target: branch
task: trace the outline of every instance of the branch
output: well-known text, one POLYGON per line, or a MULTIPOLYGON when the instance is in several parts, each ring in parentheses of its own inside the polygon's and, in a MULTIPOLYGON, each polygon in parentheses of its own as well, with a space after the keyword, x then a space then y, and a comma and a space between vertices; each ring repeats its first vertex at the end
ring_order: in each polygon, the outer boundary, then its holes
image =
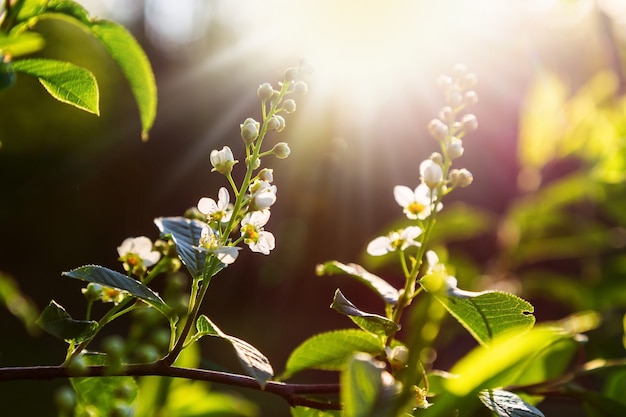
POLYGON ((174 367, 160 362, 146 364, 130 364, 113 374, 108 366, 88 366, 78 372, 65 366, 37 366, 0 368, 0 381, 33 380, 46 380, 58 378, 84 377, 121 376, 157 376, 182 378, 212 382, 268 392, 280 396, 291 406, 304 406, 321 410, 341 410, 341 404, 334 402, 308 399, 302 395, 310 394, 339 394, 339 384, 292 384, 270 381, 264 386, 259 385, 254 378, 242 375, 202 369, 174 367))

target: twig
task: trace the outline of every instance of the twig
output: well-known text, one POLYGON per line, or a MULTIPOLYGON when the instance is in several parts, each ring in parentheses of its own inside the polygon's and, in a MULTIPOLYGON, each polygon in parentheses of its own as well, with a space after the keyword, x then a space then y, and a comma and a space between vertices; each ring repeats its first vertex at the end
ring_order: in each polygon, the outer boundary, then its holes
POLYGON ((59 378, 80 377, 125 376, 157 376, 181 378, 206 381, 264 391, 280 396, 291 406, 304 406, 321 410, 341 410, 341 405, 337 402, 308 399, 302 395, 321 394, 339 394, 339 384, 292 384, 268 381, 263 387, 252 377, 242 375, 202 369, 174 367, 161 362, 156 362, 145 364, 131 364, 112 374, 109 366, 89 366, 77 372, 77 371, 66 366, 36 366, 0 368, 0 381, 33 380, 46 380, 59 378))

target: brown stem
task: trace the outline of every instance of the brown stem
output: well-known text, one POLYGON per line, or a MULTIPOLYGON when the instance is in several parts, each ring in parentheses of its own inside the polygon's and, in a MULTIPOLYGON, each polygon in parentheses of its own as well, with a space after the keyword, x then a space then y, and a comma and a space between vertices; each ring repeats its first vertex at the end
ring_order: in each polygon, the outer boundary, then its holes
POLYGON ((209 370, 169 366, 161 361, 147 364, 131 364, 112 374, 108 366, 90 366, 78 372, 65 366, 36 366, 0 368, 0 381, 33 380, 44 380, 73 377, 132 376, 161 376, 206 381, 268 392, 280 396, 292 407, 301 406, 322 410, 341 410, 341 405, 336 402, 309 399, 302 395, 323 394, 339 394, 339 384, 292 384, 270 381, 262 386, 252 377, 241 375, 209 370))

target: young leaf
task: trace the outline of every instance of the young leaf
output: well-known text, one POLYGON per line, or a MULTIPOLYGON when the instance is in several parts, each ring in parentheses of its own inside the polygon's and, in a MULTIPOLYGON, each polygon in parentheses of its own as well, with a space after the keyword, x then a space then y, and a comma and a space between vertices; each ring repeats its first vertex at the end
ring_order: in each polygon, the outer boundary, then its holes
POLYGON ((382 373, 384 370, 384 364, 373 360, 369 355, 361 354, 357 354, 350 359, 346 368, 341 375, 341 398, 344 409, 344 417, 369 417, 374 415, 373 411, 379 392, 382 387, 382 373))
POLYGON ((486 345, 497 335, 512 329, 524 330, 532 328, 536 318, 532 315, 534 308, 530 303, 514 295, 506 293, 493 291, 483 292, 469 292, 453 288, 446 295, 439 293, 432 293, 435 297, 468 331, 479 343, 486 345))
POLYGON ((72 341, 76 343, 80 343, 88 339, 94 335, 98 326, 97 322, 93 321, 73 320, 62 306, 52 300, 35 322, 46 331, 54 336, 64 340, 68 342, 72 341))
POLYGON ((113 22, 104 20, 97 20, 90 27, 91 31, 100 41, 119 65, 130 84, 131 90, 138 105, 142 127, 142 139, 147 140, 149 132, 156 116, 157 100, 157 94, 155 78, 149 61, 144 51, 131 34, 122 26, 113 22))
POLYGON ((49 0, 46 8, 46 12, 50 13, 51 12, 61 14, 72 17, 77 20, 84 24, 90 24, 92 21, 86 9, 82 6, 74 1, 68 0, 49 0))
POLYGON ((541 411, 527 403, 514 393, 498 389, 493 390, 484 390, 479 393, 479 398, 484 405, 499 417, 545 417, 541 411))
POLYGON ((391 320, 379 315, 364 312, 360 310, 343 295, 338 288, 335 293, 331 307, 340 313, 348 316, 361 328, 380 337, 385 336, 389 336, 395 333, 399 330, 399 326, 391 320))
POLYGON ((155 308, 167 317, 171 317, 172 311, 170 307, 154 292, 149 288, 138 281, 118 272, 101 266, 93 265, 86 265, 64 273, 62 275, 72 278, 79 279, 84 281, 97 283, 107 287, 114 288, 126 292, 135 297, 145 302, 155 308))
POLYGON ((253 346, 242 340, 224 333, 205 315, 200 315, 196 322, 196 327, 198 332, 198 336, 208 335, 222 338, 230 342, 234 349, 241 364, 247 373, 251 376, 263 387, 273 376, 274 372, 267 358, 253 346))
POLYGON ((287 378, 298 372, 307 369, 341 370, 356 352, 363 352, 378 355, 384 348, 380 338, 370 333, 354 329, 341 329, 318 334, 306 340, 293 351, 287 361, 286 369, 282 377, 287 378))
POLYGON ((367 271, 360 265, 352 263, 346 264, 336 261, 329 261, 317 266, 316 273, 319 276, 324 275, 345 274, 355 278, 376 292, 386 303, 394 305, 397 303, 399 295, 398 291, 383 279, 367 271))
MULTIPOLYGON (((113 415, 115 408, 120 402, 128 404, 132 404, 137 396, 137 385, 133 377, 121 377, 117 376, 115 377, 96 377, 70 378, 70 381, 77 395, 78 405, 78 409, 94 409, 99 411, 100 415, 113 415)), ((86 365, 106 365, 106 355, 100 354, 83 354, 81 357, 86 365)))
POLYGON ((31 32, 26 32, 9 36, 0 33, 0 49, 3 55, 9 55, 14 59, 20 56, 36 52, 42 49, 45 43, 43 36, 37 33, 31 32))
POLYGON ((37 59, 22 59, 13 62, 13 67, 16 72, 20 72, 38 78, 41 83, 54 98, 60 101, 74 106, 80 109, 94 114, 99 115, 99 92, 95 76, 89 71, 83 68, 67 62, 48 59, 37 59))
MULTIPOLYGON (((182 217, 162 217, 154 220, 162 235, 170 235, 176 245, 177 252, 185 266, 193 277, 200 277, 203 273, 205 269, 207 254, 194 248, 199 245, 199 241, 204 223, 197 220, 189 219, 182 217)), ((225 266, 221 263, 214 273, 215 274, 225 266)))

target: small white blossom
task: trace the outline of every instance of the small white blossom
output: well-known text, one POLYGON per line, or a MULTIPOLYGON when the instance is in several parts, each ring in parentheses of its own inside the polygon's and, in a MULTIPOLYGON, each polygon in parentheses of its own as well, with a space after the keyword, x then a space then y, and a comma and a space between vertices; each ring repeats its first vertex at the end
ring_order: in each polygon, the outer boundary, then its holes
POLYGON ((142 236, 138 237, 125 239, 117 249, 120 261, 124 262, 124 268, 130 271, 133 267, 138 266, 150 267, 158 262, 161 256, 159 252, 153 250, 153 242, 147 237, 142 236))
POLYGON ((256 211, 268 209, 270 207, 276 202, 276 197, 277 187, 266 181, 260 180, 256 180, 250 185, 249 189, 251 201, 250 206, 250 211, 256 211))
MULTIPOLYGON (((403 209, 403 211, 408 218, 413 220, 418 219, 423 220, 429 217, 432 212, 433 204, 431 201, 431 194, 433 197, 436 195, 434 190, 430 190, 425 184, 421 184, 413 190, 405 186, 394 186, 394 197, 396 201, 403 209)), ((443 204, 439 203, 437 206, 437 211, 441 210, 443 204)))
POLYGON ((199 200, 197 207, 200 212, 206 215, 209 221, 228 222, 230 219, 232 214, 232 210, 230 206, 230 199, 228 191, 225 187, 221 187, 218 192, 218 200, 217 202, 211 198, 204 197, 199 200))
POLYGON ((249 213, 245 215, 241 222, 241 234, 244 238, 244 242, 249 245, 250 249, 254 252, 261 253, 267 255, 275 248, 275 238, 272 233, 264 230, 263 227, 268 221, 270 216, 270 210, 263 210, 249 213))
POLYGON ((238 256, 238 252, 241 248, 230 246, 221 246, 219 243, 219 238, 215 231, 208 226, 204 226, 201 232, 201 236, 199 240, 199 245, 196 249, 214 254, 220 262, 226 265, 232 264, 238 256))
POLYGON ((381 236, 376 238, 369 243, 367 247, 367 252, 373 256, 380 256, 398 250, 404 251, 411 246, 420 246, 420 242, 414 240, 421 234, 422 230, 419 226, 410 226, 410 227, 389 233, 387 236, 381 236))
POLYGON ((447 274, 445 265, 439 261, 437 254, 433 250, 427 251, 426 256, 428 267, 425 275, 435 274, 443 278, 445 282, 446 288, 449 291, 455 289, 457 286, 457 279, 453 276, 447 274))
POLYGON ((238 162, 234 157, 232 151, 228 146, 224 146, 220 151, 216 150, 211 151, 210 156, 210 161, 213 167, 212 171, 216 171, 223 174, 229 174, 232 170, 232 166, 238 162))
POLYGON ((420 165, 419 171, 423 182, 431 189, 435 189, 442 183, 443 179, 443 170, 441 166, 433 161, 429 159, 423 161, 420 165))

